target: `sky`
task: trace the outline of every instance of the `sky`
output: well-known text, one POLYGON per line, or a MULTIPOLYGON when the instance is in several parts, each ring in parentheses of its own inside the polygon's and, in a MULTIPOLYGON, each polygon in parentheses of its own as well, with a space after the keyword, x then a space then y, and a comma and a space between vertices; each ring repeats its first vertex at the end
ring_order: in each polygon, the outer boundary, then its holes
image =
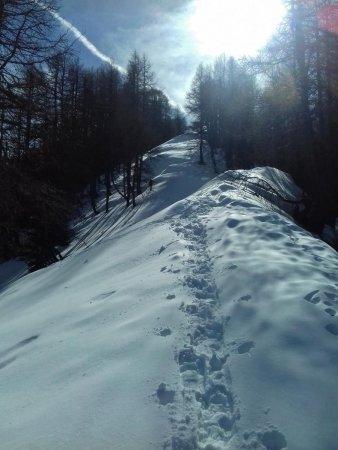
POLYGON ((100 0, 59 0, 60 7, 59 14, 66 22, 62 25, 75 27, 84 37, 81 53, 81 60, 86 65, 95 66, 110 58, 120 67, 126 67, 131 53, 135 50, 148 56, 156 76, 156 83, 176 105, 184 106, 185 96, 190 85, 197 66, 201 62, 210 62, 218 55, 223 53, 237 57, 252 55, 267 41, 282 19, 284 12, 281 0, 100 0))

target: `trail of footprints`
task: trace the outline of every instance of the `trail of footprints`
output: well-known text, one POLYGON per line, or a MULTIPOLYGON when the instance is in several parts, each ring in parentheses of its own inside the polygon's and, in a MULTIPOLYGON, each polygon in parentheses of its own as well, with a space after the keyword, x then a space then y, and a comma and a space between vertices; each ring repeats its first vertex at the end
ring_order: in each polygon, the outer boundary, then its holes
MULTIPOLYGON (((307 294, 304 298, 306 301, 315 305, 323 305, 324 309, 324 312, 333 318, 337 315, 338 301, 338 289, 336 293, 316 290, 307 294)), ((325 326, 326 331, 335 336, 338 336, 338 323, 330 323, 325 326)))
MULTIPOLYGON (((192 301, 188 304, 181 303, 180 309, 185 312, 190 323, 190 330, 187 344, 177 352, 176 358, 179 366, 182 386, 175 399, 176 406, 173 402, 169 408, 174 437, 164 445, 164 449, 181 450, 192 450, 198 448, 212 450, 221 449, 231 438, 236 430, 236 421, 239 417, 231 387, 231 378, 226 363, 228 355, 224 354, 223 335, 228 319, 221 317, 217 310, 217 289, 210 268, 212 264, 207 249, 205 228, 198 214, 204 212, 201 204, 187 221, 184 215, 172 224, 172 228, 186 243, 186 247, 189 251, 189 256, 184 262, 187 268, 188 275, 184 277, 183 284, 188 287, 192 295, 192 301)), ((162 398, 167 398, 166 388, 162 386, 157 393, 160 403, 162 398)))
MULTIPOLYGON (((310 292, 304 296, 304 300, 308 302, 323 308, 323 311, 334 320, 335 320, 337 316, 338 306, 338 277, 336 273, 329 273, 324 275, 329 279, 331 283, 333 282, 336 288, 336 292, 332 292, 332 285, 327 287, 325 290, 319 289, 310 292)), ((314 251, 318 252, 322 251, 322 246, 319 245, 311 248, 306 245, 301 245, 301 246, 297 243, 298 239, 296 237, 293 241, 294 245, 299 247, 311 257, 318 262, 323 263, 324 259, 316 254, 315 255, 314 251)), ((329 323, 325 327, 326 331, 335 336, 338 336, 338 326, 337 321, 329 323)))

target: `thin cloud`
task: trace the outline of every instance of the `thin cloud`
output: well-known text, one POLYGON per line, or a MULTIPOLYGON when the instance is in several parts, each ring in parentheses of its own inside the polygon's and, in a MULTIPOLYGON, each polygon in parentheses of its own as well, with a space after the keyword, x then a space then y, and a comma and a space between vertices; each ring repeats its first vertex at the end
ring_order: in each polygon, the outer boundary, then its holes
MULTIPOLYGON (((126 72, 124 68, 114 63, 111 58, 100 51, 93 43, 89 41, 87 37, 82 34, 79 29, 72 24, 61 16, 58 13, 51 9, 47 8, 50 14, 68 30, 89 50, 92 54, 113 67, 123 73, 126 72)), ((36 0, 36 2, 40 7, 46 8, 42 3, 36 0)))
MULTIPOLYGON (((197 66, 200 61, 200 56, 196 54, 193 41, 186 29, 186 21, 189 16, 189 9, 181 7, 175 14, 168 13, 157 17, 153 20, 136 27, 125 26, 124 20, 120 21, 119 26, 112 28, 104 28, 103 43, 123 66, 127 66, 130 53, 134 49, 141 53, 145 52, 152 64, 153 69, 156 74, 157 85, 169 98, 174 106, 178 105, 184 109, 186 92, 189 88, 197 66)), ((149 0, 148 11, 153 2, 158 0, 149 0)), ((177 0, 162 0, 173 2, 177 0)), ((129 2, 134 0, 125 0, 129 2)))

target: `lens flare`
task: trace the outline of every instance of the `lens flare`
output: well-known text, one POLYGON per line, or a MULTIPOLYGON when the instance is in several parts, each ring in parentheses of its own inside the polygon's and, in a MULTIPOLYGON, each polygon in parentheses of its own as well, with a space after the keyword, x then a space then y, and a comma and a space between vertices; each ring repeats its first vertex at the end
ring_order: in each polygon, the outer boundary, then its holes
POLYGON ((328 5, 321 8, 318 14, 319 26, 322 30, 338 35, 338 6, 337 4, 335 5, 328 5))

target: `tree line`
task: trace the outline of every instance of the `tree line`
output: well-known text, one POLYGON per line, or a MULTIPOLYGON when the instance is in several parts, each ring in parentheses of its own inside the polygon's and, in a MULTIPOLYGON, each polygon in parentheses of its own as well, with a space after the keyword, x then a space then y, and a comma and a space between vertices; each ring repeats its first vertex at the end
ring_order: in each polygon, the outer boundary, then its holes
POLYGON ((186 107, 195 120, 194 124, 200 135, 200 162, 203 162, 203 139, 207 139, 214 162, 215 152, 221 152, 225 169, 239 169, 262 165, 270 165, 290 173, 311 199, 307 226, 314 231, 320 231, 324 222, 333 226, 338 213, 338 42, 338 6, 335 0, 285 0, 287 13, 278 31, 257 57, 238 60, 231 57, 220 56, 211 64, 199 64, 187 98, 186 107))
POLYGON ((103 175, 106 189, 106 212, 111 191, 115 187, 125 200, 126 206, 135 205, 135 197, 141 193, 144 156, 151 148, 180 133, 184 127, 184 117, 180 110, 172 107, 166 95, 156 87, 154 74, 147 56, 135 52, 131 55, 126 72, 122 73, 112 65, 107 64, 96 70, 83 68, 71 47, 67 34, 61 34, 50 12, 57 11, 53 0, 42 3, 31 0, 7 0, 0 2, 0 249, 0 259, 19 257, 26 259, 33 268, 41 267, 57 258, 56 246, 66 244, 70 238, 69 220, 73 217, 81 194, 88 185, 93 211, 98 214, 96 203, 96 188, 98 178, 103 175))

